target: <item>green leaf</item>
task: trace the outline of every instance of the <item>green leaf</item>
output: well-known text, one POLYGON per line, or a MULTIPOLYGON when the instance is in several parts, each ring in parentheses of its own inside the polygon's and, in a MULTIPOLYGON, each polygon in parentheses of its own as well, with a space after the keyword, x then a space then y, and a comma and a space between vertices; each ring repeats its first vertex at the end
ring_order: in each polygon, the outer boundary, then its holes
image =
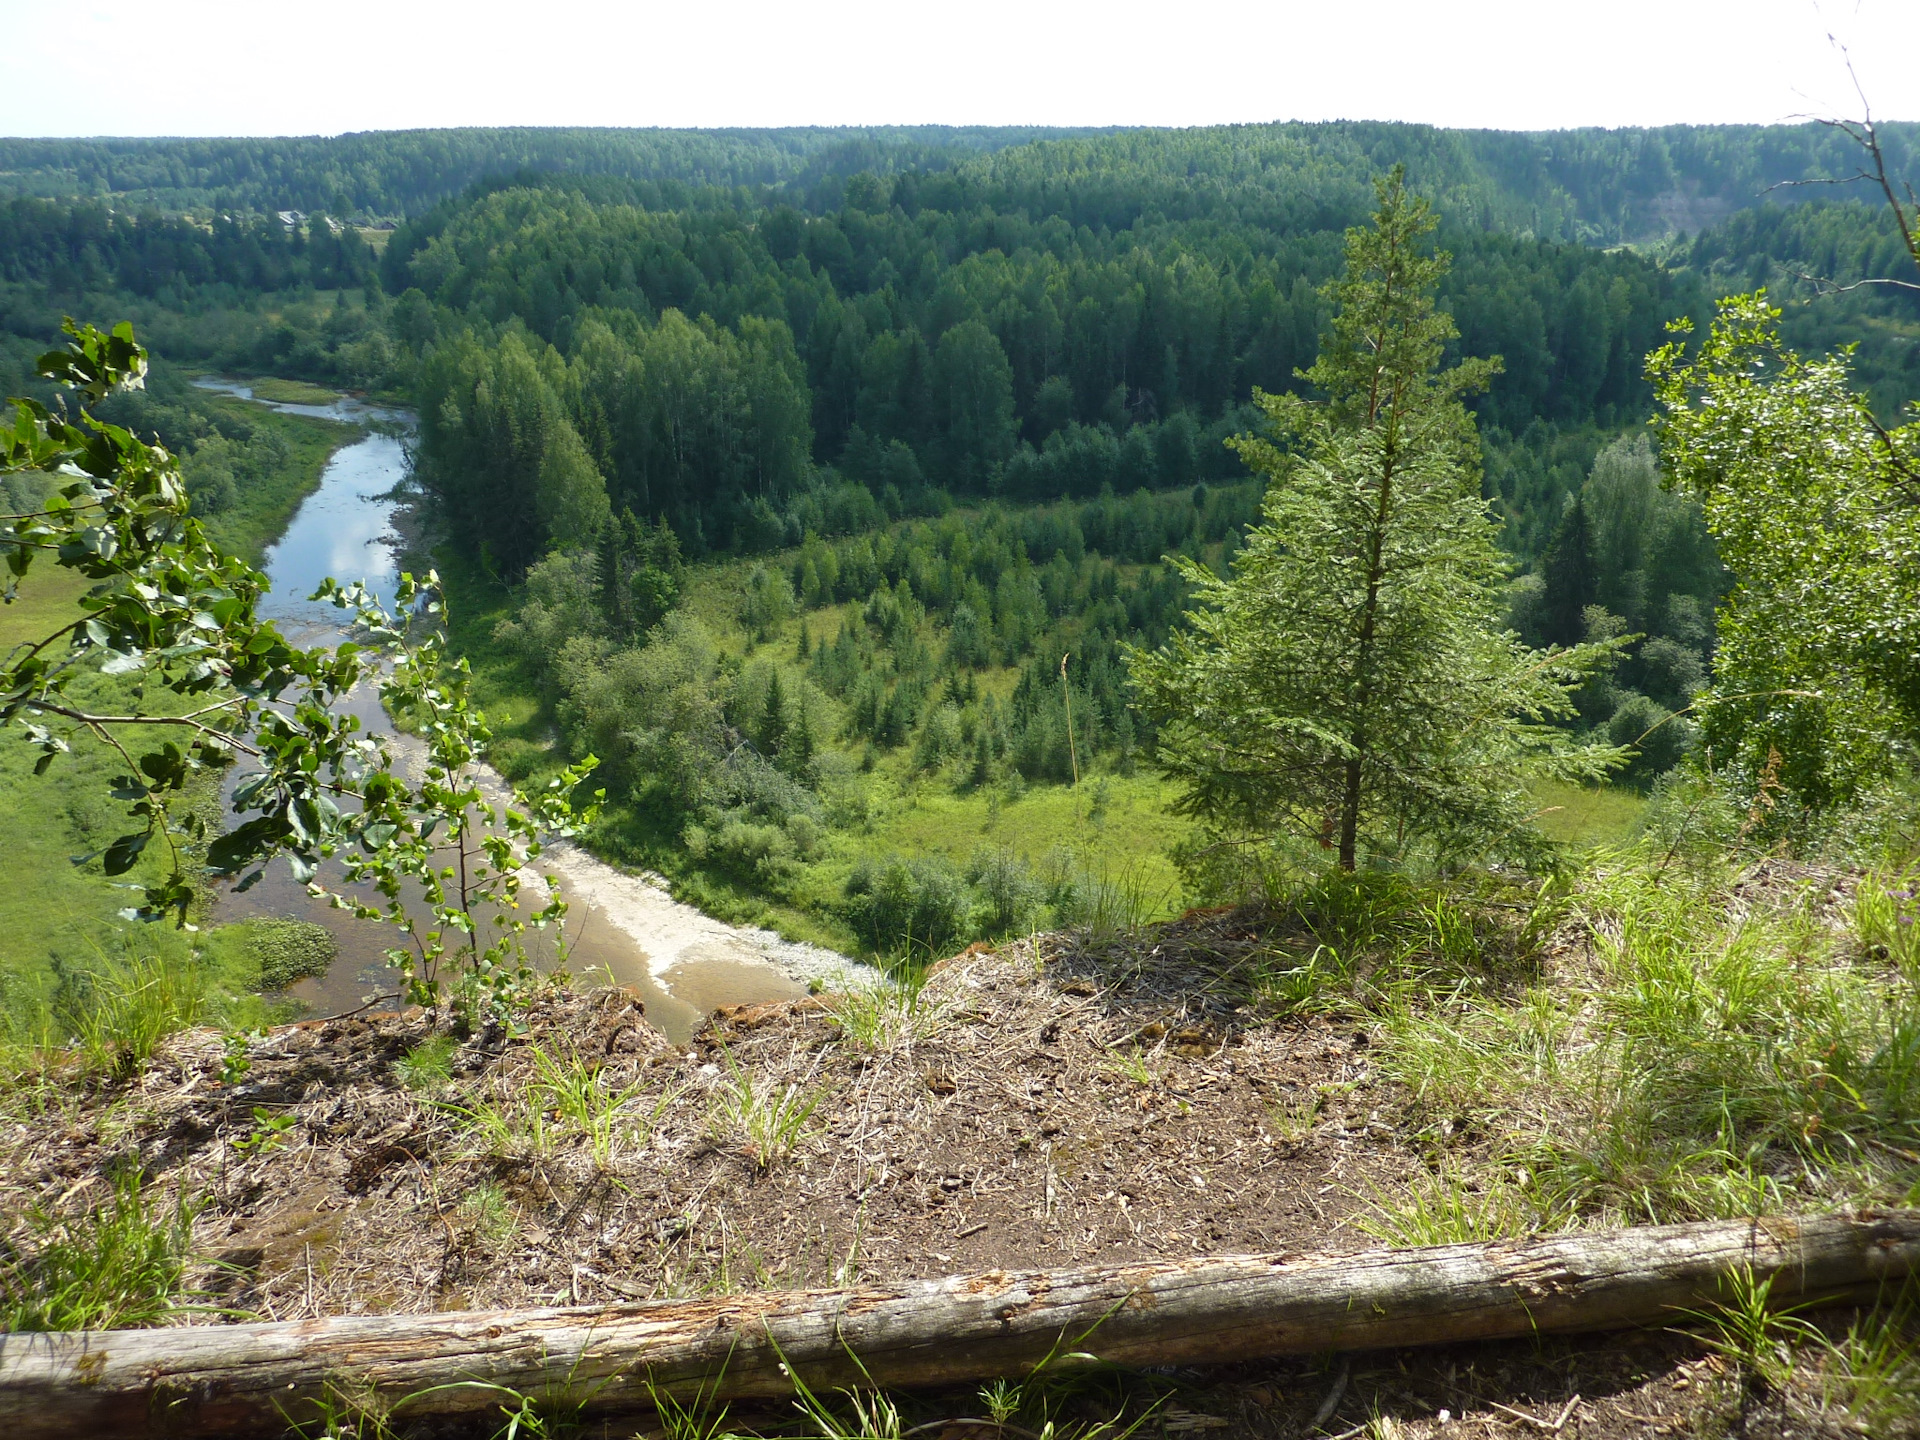
POLYGON ((124 874, 134 866, 147 845, 149 837, 146 832, 133 832, 116 838, 103 853, 103 868, 108 876, 124 874))

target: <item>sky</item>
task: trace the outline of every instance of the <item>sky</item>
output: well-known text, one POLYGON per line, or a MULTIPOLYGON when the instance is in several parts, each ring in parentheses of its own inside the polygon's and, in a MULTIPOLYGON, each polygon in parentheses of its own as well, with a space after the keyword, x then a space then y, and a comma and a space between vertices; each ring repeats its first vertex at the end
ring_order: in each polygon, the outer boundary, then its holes
POLYGON ((1920 0, 1264 0, 975 1, 917 5, 877 0, 556 0, 425 4, 415 0, 328 0, 323 6, 224 0, 0 0, 0 135, 279 135, 461 125, 740 126, 894 124, 1176 125, 1359 118, 1518 129, 1700 122, 1769 122, 1860 111, 1842 59, 1826 37, 1840 37, 1880 118, 1920 118, 1920 0))

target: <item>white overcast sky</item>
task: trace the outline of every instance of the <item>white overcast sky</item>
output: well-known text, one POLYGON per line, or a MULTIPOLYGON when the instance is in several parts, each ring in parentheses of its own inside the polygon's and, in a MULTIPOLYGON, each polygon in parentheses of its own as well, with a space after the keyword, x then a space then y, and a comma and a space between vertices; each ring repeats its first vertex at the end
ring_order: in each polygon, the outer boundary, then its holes
POLYGON ((141 0, 0 0, 0 135, 270 135, 458 125, 749 126, 908 123, 1189 125, 1286 119, 1373 118, 1517 129, 1682 122, 1767 122, 1858 108, 1828 32, 1847 43, 1865 90, 1882 118, 1920 119, 1920 0, 1272 0, 946 1, 942 3, 728 0, 536 0, 435 4, 409 0, 141 0))

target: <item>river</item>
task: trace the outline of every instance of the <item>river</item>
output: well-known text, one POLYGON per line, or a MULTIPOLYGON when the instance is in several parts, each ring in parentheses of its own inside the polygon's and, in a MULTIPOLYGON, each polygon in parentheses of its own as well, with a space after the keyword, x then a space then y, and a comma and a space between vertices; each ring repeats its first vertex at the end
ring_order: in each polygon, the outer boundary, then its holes
MULTIPOLYGON (((658 878, 624 872, 568 844, 550 849, 539 867, 559 883, 571 906, 565 926, 571 972, 634 987, 645 998, 650 1018, 674 1040, 682 1041, 719 1005, 791 998, 817 980, 835 984, 870 984, 876 973, 829 950, 786 940, 770 931, 724 923, 672 898, 658 878)), ((338 610, 306 599, 324 578, 357 579, 390 604, 398 580, 400 539, 394 527, 408 462, 404 438, 414 418, 408 412, 345 398, 323 406, 258 400, 245 383, 208 377, 194 383, 286 412, 379 426, 333 454, 317 489, 305 499, 263 562, 273 586, 261 608, 297 643, 332 645, 345 638, 338 610)), ((216 924, 265 915, 305 919, 324 925, 338 942, 339 954, 327 975, 298 982, 292 992, 316 1016, 342 1013, 399 987, 383 951, 400 940, 393 929, 339 912, 295 882, 285 861, 275 861, 263 879, 244 894, 222 889, 210 918, 216 924)), ((363 683, 346 702, 371 731, 387 728, 374 688, 363 683)), ((536 949, 536 962, 551 966, 556 952, 549 938, 536 949)), ((488 769, 482 783, 504 792, 506 783, 488 769)))

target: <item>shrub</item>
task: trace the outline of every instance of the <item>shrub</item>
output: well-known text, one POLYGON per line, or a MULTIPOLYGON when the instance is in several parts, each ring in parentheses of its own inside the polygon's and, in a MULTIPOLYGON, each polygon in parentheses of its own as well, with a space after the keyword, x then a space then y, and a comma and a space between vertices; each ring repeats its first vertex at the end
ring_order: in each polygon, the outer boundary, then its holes
POLYGON ((1621 779, 1638 789, 1647 790, 1658 777, 1677 765, 1690 747, 1691 736, 1689 723, 1647 696, 1626 691, 1608 724, 1608 739, 1612 745, 1636 747, 1636 755, 1620 773, 1621 779))
POLYGON ((976 851, 969 863, 966 878, 975 889, 981 902, 979 925, 986 933, 997 936, 1024 931, 1037 923, 1045 904, 1045 891, 1028 865, 1012 853, 1002 849, 976 851))
POLYGON ((972 904, 965 880, 942 860, 891 857, 881 863, 862 862, 846 882, 844 914, 862 941, 881 954, 929 958, 945 951, 969 932, 972 904))
POLYGON ((772 824, 729 818, 710 830, 703 826, 689 826, 685 834, 686 846, 696 859, 708 861, 744 879, 772 885, 788 880, 797 868, 796 846, 784 828, 772 824))
POLYGON ((337 940, 324 926, 306 921, 271 917, 248 919, 208 931, 202 948, 213 968, 213 979, 229 988, 256 991, 285 990, 300 979, 325 974, 338 954, 337 940))

